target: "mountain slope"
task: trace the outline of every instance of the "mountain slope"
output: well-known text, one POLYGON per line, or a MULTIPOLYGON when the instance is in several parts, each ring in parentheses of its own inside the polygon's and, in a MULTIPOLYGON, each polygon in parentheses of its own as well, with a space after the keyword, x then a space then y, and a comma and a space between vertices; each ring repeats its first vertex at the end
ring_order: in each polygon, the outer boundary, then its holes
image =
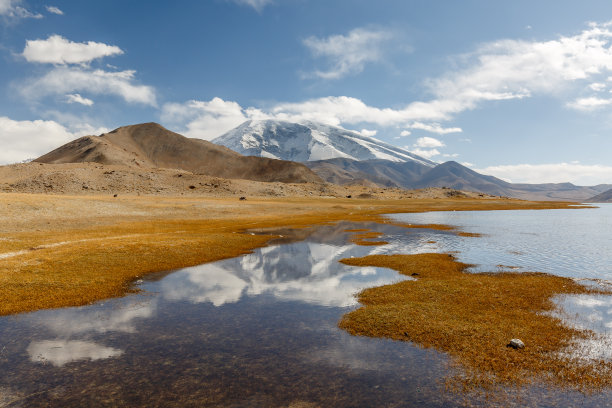
POLYGON ((266 158, 243 156, 224 147, 199 139, 190 139, 168 130, 155 122, 122 127, 100 136, 87 136, 77 139, 34 160, 43 163, 71 163, 88 162, 156 168, 169 168, 185 170, 190 172, 226 178, 236 178, 263 181, 298 182, 321 182, 320 178, 305 166, 299 163, 266 158))
POLYGON ((305 122, 301 124, 274 120, 251 120, 244 123, 236 128, 213 140, 213 142, 227 147, 244 155, 265 157, 304 162, 339 158, 343 158, 361 161, 365 160, 382 159, 397 162, 406 162, 413 161, 432 168, 436 164, 429 160, 418 156, 398 147, 387 144, 374 138, 363 136, 356 132, 336 127, 313 122, 305 122))
POLYGON ((415 188, 437 187, 447 187, 459 190, 467 190, 480 192, 495 195, 506 196, 510 195, 510 190, 511 184, 495 177, 480 174, 454 161, 448 161, 437 166, 426 173, 414 185, 415 188))
POLYGON ((353 184, 358 183, 365 184, 372 183, 376 185, 388 187, 410 187, 416 183, 431 167, 419 163, 415 161, 401 162, 395 162, 377 159, 373 160, 359 161, 342 158, 305 162, 303 163, 321 177, 325 181, 337 184, 353 184))
POLYGON ((612 202, 612 189, 610 189, 587 200, 586 199, 587 202, 596 203, 608 203, 612 202))

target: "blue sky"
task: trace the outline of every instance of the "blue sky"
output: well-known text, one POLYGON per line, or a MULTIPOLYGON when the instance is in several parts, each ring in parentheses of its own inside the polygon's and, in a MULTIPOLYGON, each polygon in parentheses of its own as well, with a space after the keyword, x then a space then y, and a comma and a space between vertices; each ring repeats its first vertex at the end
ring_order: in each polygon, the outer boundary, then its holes
POLYGON ((12 163, 33 158, 81 135, 100 133, 126 124, 154 121, 188 136, 211 139, 249 119, 273 118, 293 121, 316 120, 352 129, 408 149, 436 161, 456 160, 482 172, 517 182, 572 182, 585 185, 612 182, 612 3, 608 1, 574 1, 396 0, 184 0, 180 2, 146 1, 66 1, 0 0, 0 163, 12 163))

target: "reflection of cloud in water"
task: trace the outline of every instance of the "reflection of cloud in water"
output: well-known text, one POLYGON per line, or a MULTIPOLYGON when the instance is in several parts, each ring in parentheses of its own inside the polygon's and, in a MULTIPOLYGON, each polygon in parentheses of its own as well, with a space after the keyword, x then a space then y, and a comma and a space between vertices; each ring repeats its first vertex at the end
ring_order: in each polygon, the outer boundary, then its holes
POLYGON ((559 297, 554 301, 560 308, 551 314, 559 318, 568 326, 580 330, 589 330, 594 333, 592 337, 584 340, 577 340, 572 343, 564 353, 580 360, 602 360, 612 361, 612 333, 609 332, 612 327, 612 296, 600 295, 568 295, 559 297))
POLYGON ((88 341, 80 341, 76 340, 72 341, 62 340, 47 340, 43 341, 35 341, 30 344, 27 349, 31 361, 44 363, 48 362, 56 366, 60 367, 70 362, 82 360, 96 360, 105 359, 121 355, 123 351, 115 348, 107 347, 88 341))
POLYGON ((214 264, 205 264, 175 272, 162 281, 162 290, 164 298, 171 300, 187 300, 193 303, 211 302, 216 306, 220 306, 226 303, 232 303, 237 302, 240 298, 244 289, 248 285, 245 281, 230 273, 221 267, 214 264))
POLYGON ((103 308, 91 310, 91 308, 76 308, 55 310, 49 317, 46 313, 41 315, 39 324, 47 327, 59 335, 66 336, 91 332, 103 333, 112 331, 117 332, 125 332, 130 333, 135 331, 134 322, 137 319, 143 319, 152 317, 156 308, 155 302, 134 302, 118 309, 109 309, 103 308))
POLYGON ((196 303, 211 302, 216 306, 237 302, 244 293, 252 296, 264 294, 271 294, 280 299, 302 301, 318 305, 342 307, 356 304, 354 294, 365 287, 378 286, 406 278, 399 275, 394 271, 377 268, 351 267, 337 262, 343 258, 366 255, 373 249, 354 245, 337 246, 328 244, 308 242, 301 242, 288 245, 266 247, 248 255, 219 262, 180 270, 164 279, 162 283, 162 291, 164 298, 174 300, 185 300, 196 303))

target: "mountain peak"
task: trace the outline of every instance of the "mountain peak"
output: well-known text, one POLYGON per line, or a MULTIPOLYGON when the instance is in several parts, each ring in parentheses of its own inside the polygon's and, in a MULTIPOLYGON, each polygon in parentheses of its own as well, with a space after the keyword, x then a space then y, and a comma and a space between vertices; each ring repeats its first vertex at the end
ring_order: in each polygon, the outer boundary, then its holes
POLYGON ((201 174, 226 178, 238 178, 263 181, 298 182, 321 182, 320 178, 302 164, 264 158, 245 157, 224 147, 199 139, 191 139, 171 131, 156 123, 150 122, 140 124, 120 127, 108 133, 98 136, 87 136, 68 143, 40 157, 34 161, 45 163, 68 163, 91 162, 106 164, 134 166, 145 168, 160 168, 179 169, 201 174))
POLYGON ((428 167, 434 167, 436 163, 416 155, 396 146, 391 145, 370 137, 364 136, 357 132, 330 125, 309 121, 298 123, 267 119, 269 120, 250 120, 212 141, 245 155, 264 157, 302 162, 342 158, 360 161, 364 160, 381 159, 396 162, 417 162, 428 167))

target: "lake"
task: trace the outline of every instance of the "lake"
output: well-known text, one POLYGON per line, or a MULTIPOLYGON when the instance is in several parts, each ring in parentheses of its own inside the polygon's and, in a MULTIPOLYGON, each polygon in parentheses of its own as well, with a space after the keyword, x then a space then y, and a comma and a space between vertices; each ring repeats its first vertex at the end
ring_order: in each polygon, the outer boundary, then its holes
MULTIPOLYGON (((340 259, 380 253, 455 252, 461 261, 477 265, 472 270, 536 270, 569 276, 609 279, 612 273, 609 264, 611 205, 596 209, 581 210, 458 212, 392 215, 394 219, 412 223, 440 223, 460 226, 462 230, 486 234, 480 238, 460 237, 446 231, 408 229, 387 224, 347 223, 313 228, 302 241, 280 240, 245 256, 150 276, 137 284, 143 292, 82 307, 58 309, 0 318, 0 406, 126 406, 333 407, 412 406, 448 407, 461 406, 491 406, 494 401, 478 393, 464 395, 446 391, 446 379, 457 373, 444 354, 409 343, 351 336, 335 327, 342 315, 358 306, 353 295, 361 289, 407 279, 388 269, 351 267, 338 263, 340 259), (370 228, 384 233, 388 246, 359 246, 350 242, 355 228, 370 228)), ((608 406, 610 392, 589 395, 534 386, 519 390, 509 390, 500 406, 608 406)), ((612 304, 607 297, 570 297, 558 300, 561 315, 573 316, 567 323, 596 329, 605 335, 612 304)), ((582 346, 587 356, 607 355, 602 342, 582 346)))

